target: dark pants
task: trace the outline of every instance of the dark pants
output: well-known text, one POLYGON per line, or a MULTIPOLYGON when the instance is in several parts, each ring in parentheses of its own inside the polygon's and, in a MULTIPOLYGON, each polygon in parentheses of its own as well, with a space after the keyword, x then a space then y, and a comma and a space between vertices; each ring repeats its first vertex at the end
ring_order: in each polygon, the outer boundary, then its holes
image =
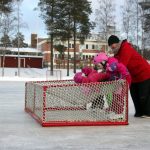
POLYGON ((105 101, 104 103, 104 95, 99 95, 97 98, 92 101, 92 105, 91 108, 94 108, 92 109, 97 108, 103 109, 105 101))
POLYGON ((130 89, 131 95, 135 108, 135 115, 138 116, 146 115, 150 116, 150 79, 149 79, 147 80, 146 80, 142 82, 136 83, 132 83, 130 89))

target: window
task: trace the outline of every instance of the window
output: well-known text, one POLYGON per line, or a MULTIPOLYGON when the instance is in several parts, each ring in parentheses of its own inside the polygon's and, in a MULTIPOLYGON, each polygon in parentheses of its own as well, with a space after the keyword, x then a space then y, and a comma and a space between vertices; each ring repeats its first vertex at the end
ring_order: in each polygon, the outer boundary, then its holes
POLYGON ((95 49, 95 45, 92 45, 92 49, 95 49))
POLYGON ((71 48, 71 44, 69 42, 69 48, 71 48))
POLYGON ((88 49, 88 44, 86 44, 86 49, 88 49))
POLYGON ((55 58, 57 58, 57 54, 55 54, 55 58))

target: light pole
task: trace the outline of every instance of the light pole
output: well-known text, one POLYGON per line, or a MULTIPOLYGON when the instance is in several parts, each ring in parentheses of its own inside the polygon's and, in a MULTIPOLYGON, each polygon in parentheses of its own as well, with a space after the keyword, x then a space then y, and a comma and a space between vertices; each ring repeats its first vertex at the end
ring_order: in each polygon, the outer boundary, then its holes
POLYGON ((139 24, 138 20, 139 16, 138 18, 139 14, 139 5, 138 7, 139 3, 138 5, 138 0, 136 1, 137 9, 137 49, 139 52, 138 39, 138 28, 139 24))
POLYGON ((18 76, 20 76, 20 39, 19 35, 20 29, 20 25, 19 22, 20 24, 20 20, 19 16, 20 18, 19 14, 20 15, 19 11, 20 13, 19 3, 20 5, 19 1, 21 0, 17 0, 17 9, 18 23, 17 27, 18 31, 17 30, 18 34, 18 76))

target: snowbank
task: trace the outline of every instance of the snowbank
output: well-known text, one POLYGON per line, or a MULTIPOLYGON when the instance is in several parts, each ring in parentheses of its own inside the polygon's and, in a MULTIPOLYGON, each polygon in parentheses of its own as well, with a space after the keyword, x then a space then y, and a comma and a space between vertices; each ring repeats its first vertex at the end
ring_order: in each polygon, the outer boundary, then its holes
MULTIPOLYGON (((54 71, 53 75, 51 75, 47 68, 42 69, 34 68, 20 68, 20 76, 17 76, 18 72, 18 68, 5 68, 4 71, 4 75, 2 78, 2 68, 0 68, 0 81, 38 81, 55 80, 66 80, 64 79, 68 80, 73 79, 74 74, 72 69, 69 70, 69 76, 67 76, 67 70, 65 69, 54 69, 54 71)), ((77 71, 79 71, 78 69, 77 71)))

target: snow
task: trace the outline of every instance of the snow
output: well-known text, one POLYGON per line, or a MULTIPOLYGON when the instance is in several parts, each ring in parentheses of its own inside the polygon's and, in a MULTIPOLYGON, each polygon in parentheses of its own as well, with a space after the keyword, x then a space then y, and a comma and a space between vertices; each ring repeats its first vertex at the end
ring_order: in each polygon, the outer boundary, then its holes
MULTIPOLYGON (((37 52, 41 52, 41 51, 35 48, 32 48, 29 47, 25 48, 19 48, 19 52, 35 52, 33 53, 37 52)), ((18 52, 18 48, 7 47, 7 50, 9 50, 13 52, 18 52)), ((0 49, 4 49, 4 47, 0 47, 0 49)))
MULTIPOLYGON (((129 96, 129 126, 104 126, 70 127, 50 127, 44 128, 40 125, 30 116, 24 112, 24 105, 25 83, 26 81, 39 80, 46 80, 46 73, 47 69, 34 69, 36 68, 29 69, 25 69, 21 68, 21 77, 15 76, 15 72, 17 72, 17 68, 5 68, 5 77, 0 77, 0 150, 57 150, 104 150, 117 150, 115 149, 124 150, 149 150, 150 144, 149 140, 150 138, 150 120, 145 118, 133 118, 134 109, 131 97, 129 96)), ((70 75, 68 78, 66 69, 61 71, 62 75, 62 79, 72 79, 74 74, 72 69, 70 71, 70 75)), ((51 80, 59 78, 60 77, 51 77, 51 80)))
MULTIPOLYGON (((65 69, 54 69, 54 76, 50 75, 50 70, 49 72, 47 68, 42 69, 34 68, 20 68, 20 76, 18 76, 18 68, 5 68, 4 71, 4 75, 2 78, 2 68, 0 68, 0 72, 1 76, 0 77, 0 81, 39 81, 54 80, 58 80, 63 79, 61 80, 69 79, 73 79, 74 74, 72 69, 69 70, 69 76, 67 76, 67 70, 65 69)), ((78 69, 77 71, 79 71, 78 69)))

